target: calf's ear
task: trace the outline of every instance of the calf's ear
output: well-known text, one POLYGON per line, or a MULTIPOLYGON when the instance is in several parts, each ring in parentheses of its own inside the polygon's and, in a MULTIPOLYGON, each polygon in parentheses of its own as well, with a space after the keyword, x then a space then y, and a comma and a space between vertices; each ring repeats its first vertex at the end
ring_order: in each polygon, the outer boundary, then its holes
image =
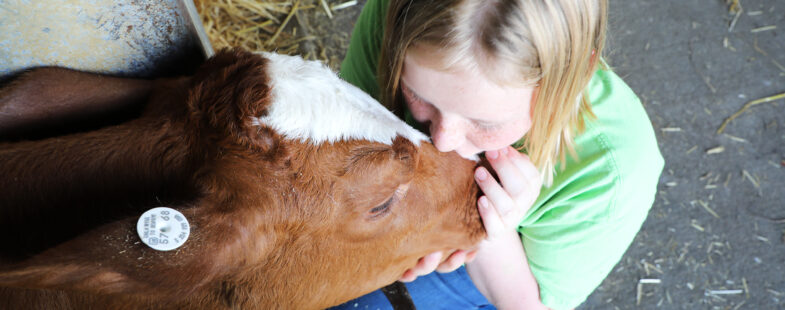
POLYGON ((188 103, 190 114, 190 119, 199 126, 200 134, 213 141, 224 141, 229 140, 247 147, 256 148, 267 150, 275 140, 270 137, 270 132, 261 130, 254 122, 255 118, 265 115, 272 97, 270 80, 267 74, 267 60, 260 55, 237 49, 226 49, 221 51, 202 65, 193 78, 188 97, 188 103))
POLYGON ((181 210, 191 223, 191 235, 181 247, 168 251, 157 251, 142 243, 136 231, 137 218, 130 218, 105 225, 26 260, 13 264, 0 264, 0 286, 33 289, 51 289, 86 292, 96 294, 117 294, 181 298, 220 281, 226 281, 241 276, 243 271, 253 269, 247 266, 257 263, 267 255, 269 243, 265 236, 254 234, 251 230, 256 228, 237 218, 248 216, 233 212, 196 209, 181 210))
POLYGON ((146 100, 153 86, 153 82, 145 80, 115 77, 55 67, 40 67, 23 73, 6 84, 0 85, 0 136, 11 138, 30 138, 32 131, 37 135, 45 134, 58 135, 79 128, 91 128, 103 124, 95 120, 103 120, 120 117, 134 110, 146 100))
POLYGON ((411 166, 416 165, 417 159, 417 147, 410 141, 405 138, 398 136, 393 142, 393 150, 395 153, 397 159, 406 162, 411 166))
POLYGON ((135 226, 132 219, 108 224, 18 263, 5 265, 0 268, 0 286, 34 289, 55 289, 72 290, 102 293, 123 293, 135 291, 145 291, 157 284, 144 282, 134 270, 145 265, 154 268, 150 263, 150 251, 145 250, 135 233, 135 226), (137 262, 133 262, 133 256, 137 256, 137 262))

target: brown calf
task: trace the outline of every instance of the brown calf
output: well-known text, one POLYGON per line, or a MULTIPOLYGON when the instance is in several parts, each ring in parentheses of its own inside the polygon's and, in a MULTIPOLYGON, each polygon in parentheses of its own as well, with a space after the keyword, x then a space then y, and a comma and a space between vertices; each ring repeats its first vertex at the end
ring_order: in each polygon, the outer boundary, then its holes
MULTIPOLYGON (((389 143, 352 138, 319 141, 291 137, 261 118, 272 114, 272 104, 287 105, 287 98, 278 98, 274 89, 284 86, 271 71, 271 58, 240 51, 225 51, 212 58, 192 77, 151 81, 123 80, 52 68, 31 71, 0 91, 0 123, 13 118, 21 125, 48 120, 45 109, 76 112, 119 104, 141 106, 138 118, 96 130, 34 140, 0 143, 0 309, 319 309, 344 302, 395 281, 422 256, 435 251, 472 247, 485 236, 475 205, 478 190, 471 177, 475 162, 437 151, 431 144, 396 136, 389 143), (136 231, 137 218, 148 208, 166 206, 181 211, 191 224, 191 235, 182 247, 171 251, 159 252, 141 243, 136 231)), ((308 93, 310 87, 303 78, 302 92, 308 93)))

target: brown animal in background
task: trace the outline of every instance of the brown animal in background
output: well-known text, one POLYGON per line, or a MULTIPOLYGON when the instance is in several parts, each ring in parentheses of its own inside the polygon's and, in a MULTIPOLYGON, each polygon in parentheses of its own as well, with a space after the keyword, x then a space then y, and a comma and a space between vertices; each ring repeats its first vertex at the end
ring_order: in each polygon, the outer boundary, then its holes
MULTIPOLYGON (((147 81, 108 78, 69 70, 48 68, 30 71, 0 91, 0 117, 22 118, 7 113, 25 104, 43 110, 53 106, 78 111, 85 98, 93 101, 82 106, 107 106, 119 102, 141 106, 141 114, 129 121, 95 130, 35 140, 0 143, 0 309, 319 309, 347 301, 395 281, 423 255, 439 250, 470 249, 485 236, 475 205, 478 190, 471 176, 476 163, 452 153, 440 153, 419 134, 354 87, 342 81, 322 65, 292 57, 272 54, 257 55, 241 51, 223 51, 203 65, 193 77, 147 81), (141 244, 135 225, 142 211, 162 205, 181 211, 191 223, 191 235, 181 248, 163 253, 141 244)), ((28 113, 30 122, 45 120, 44 114, 28 113)))

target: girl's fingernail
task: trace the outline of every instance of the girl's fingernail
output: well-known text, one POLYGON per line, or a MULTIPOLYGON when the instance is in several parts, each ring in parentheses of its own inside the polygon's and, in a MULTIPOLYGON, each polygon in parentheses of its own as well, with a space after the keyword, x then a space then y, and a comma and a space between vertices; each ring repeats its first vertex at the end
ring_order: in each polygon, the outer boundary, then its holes
POLYGON ((486 197, 484 196, 483 196, 479 198, 478 203, 481 208, 488 208, 488 202, 486 197))
POLYGON ((494 159, 498 158, 498 152, 494 150, 495 151, 486 151, 485 156, 489 159, 494 159))
POLYGON ((476 177, 479 181, 483 181, 487 179, 488 177, 488 175, 484 168, 478 168, 476 171, 475 175, 476 177))

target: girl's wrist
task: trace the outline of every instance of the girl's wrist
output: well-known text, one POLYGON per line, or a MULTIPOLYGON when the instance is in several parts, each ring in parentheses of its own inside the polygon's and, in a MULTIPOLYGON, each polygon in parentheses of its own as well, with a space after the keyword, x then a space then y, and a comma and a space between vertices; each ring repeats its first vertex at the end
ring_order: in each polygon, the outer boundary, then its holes
POLYGON ((494 251, 500 248, 504 248, 508 246, 511 242, 520 242, 520 237, 516 229, 510 229, 498 233, 491 238, 483 240, 478 247, 478 252, 489 251, 487 250, 494 251))
POLYGON ((480 245, 475 260, 467 264, 467 270, 478 290, 493 304, 500 309, 544 309, 539 299, 539 288, 529 268, 520 237, 515 230, 506 231, 498 234, 491 240, 484 240, 480 245))

